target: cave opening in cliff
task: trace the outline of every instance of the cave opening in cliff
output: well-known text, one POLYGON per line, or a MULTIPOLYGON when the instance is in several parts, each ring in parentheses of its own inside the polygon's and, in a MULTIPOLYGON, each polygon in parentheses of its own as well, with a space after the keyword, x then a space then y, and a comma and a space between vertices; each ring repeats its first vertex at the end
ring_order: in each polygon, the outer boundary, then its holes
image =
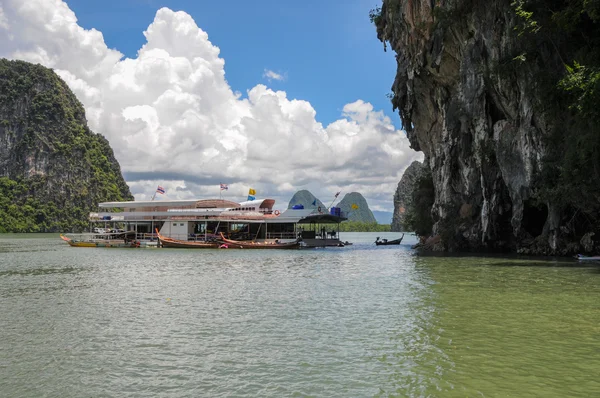
POLYGON ((546 205, 530 199, 524 202, 523 217, 521 225, 525 231, 534 237, 536 237, 542 234, 545 223, 548 216, 548 209, 546 205))
POLYGON ((502 110, 497 106, 491 95, 486 94, 486 107, 487 113, 490 117, 492 126, 500 120, 506 119, 506 116, 502 110))

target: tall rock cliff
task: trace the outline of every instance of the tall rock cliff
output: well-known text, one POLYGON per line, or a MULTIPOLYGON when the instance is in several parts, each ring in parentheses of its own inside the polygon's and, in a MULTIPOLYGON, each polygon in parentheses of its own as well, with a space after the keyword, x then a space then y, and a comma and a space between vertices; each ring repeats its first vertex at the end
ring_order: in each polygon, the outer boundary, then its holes
POLYGON ((349 221, 353 221, 371 223, 375 223, 377 222, 364 197, 359 192, 352 192, 345 195, 341 201, 335 206, 338 207, 346 214, 349 221))
POLYGON ((410 231, 410 226, 406 225, 406 215, 412 211, 413 207, 413 199, 412 195, 416 188, 416 184, 418 180, 424 173, 426 169, 422 162, 414 161, 405 171, 399 183, 396 191, 394 195, 394 209, 391 227, 391 231, 395 232, 410 231))
POLYGON ((372 15, 379 39, 397 53, 397 74, 392 87, 394 109, 398 109, 413 149, 425 152, 425 166, 430 168, 435 189, 434 203, 431 212, 434 224, 432 234, 440 237, 433 246, 433 250, 505 250, 542 254, 567 254, 581 249, 580 239, 594 233, 569 225, 564 206, 544 196, 536 195, 536 183, 543 174, 548 139, 561 121, 552 105, 544 82, 553 81, 565 71, 564 54, 568 52, 569 41, 558 33, 519 35, 519 29, 533 31, 540 27, 530 23, 523 28, 523 14, 515 9, 516 5, 535 2, 500 0, 485 1, 465 0, 384 0, 381 8, 372 15))
POLYGON ((67 86, 51 69, 25 62, 0 59, 0 232, 42 232, 84 230, 88 224, 87 220, 89 212, 95 210, 99 201, 133 200, 132 196, 122 176, 120 167, 106 139, 100 135, 93 133, 87 126, 84 108, 67 86))

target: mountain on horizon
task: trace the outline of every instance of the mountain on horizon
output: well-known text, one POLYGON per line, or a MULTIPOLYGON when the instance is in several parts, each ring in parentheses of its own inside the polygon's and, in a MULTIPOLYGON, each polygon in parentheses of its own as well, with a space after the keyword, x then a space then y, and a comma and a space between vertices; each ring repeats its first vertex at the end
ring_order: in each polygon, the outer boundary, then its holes
MULTIPOLYGON (((372 223, 387 224, 391 223, 392 216, 391 212, 378 211, 374 212, 370 210, 366 200, 359 192, 353 192, 345 195, 341 201, 337 204, 333 203, 335 207, 339 207, 346 215, 349 221, 355 221, 372 223)), ((320 206, 322 212, 328 212, 328 209, 324 203, 317 198, 309 190, 300 190, 293 195, 288 205, 288 210, 296 205, 302 205, 306 209, 313 209, 317 210, 320 206)))
POLYGON ((376 223, 377 221, 369 207, 364 197, 359 192, 352 192, 345 195, 343 199, 336 205, 346 214, 349 221, 355 221, 371 223, 376 223))
POLYGON ((300 190, 294 194, 290 201, 288 205, 288 209, 290 209, 296 205, 302 205, 306 209, 311 209, 309 208, 317 209, 320 207, 323 212, 327 210, 324 204, 309 191, 307 190, 300 190))

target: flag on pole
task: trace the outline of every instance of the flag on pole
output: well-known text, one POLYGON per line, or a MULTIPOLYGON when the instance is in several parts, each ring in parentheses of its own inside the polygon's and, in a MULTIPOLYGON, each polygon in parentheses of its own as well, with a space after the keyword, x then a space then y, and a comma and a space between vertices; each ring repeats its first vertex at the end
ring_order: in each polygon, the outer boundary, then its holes
POLYGON ((338 191, 335 195, 334 197, 337 198, 341 192, 342 191, 338 191))
POLYGON ((156 192, 161 194, 165 194, 165 189, 161 186, 159 185, 156 190, 156 192))
POLYGON ((221 183, 220 185, 220 189, 221 191, 224 190, 228 190, 228 185, 226 184, 221 183))

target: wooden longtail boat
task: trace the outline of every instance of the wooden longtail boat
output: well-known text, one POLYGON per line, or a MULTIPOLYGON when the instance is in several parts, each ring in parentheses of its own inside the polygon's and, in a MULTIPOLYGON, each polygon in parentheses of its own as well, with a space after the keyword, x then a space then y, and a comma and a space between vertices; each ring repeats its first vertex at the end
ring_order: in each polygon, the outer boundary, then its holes
POLYGON ((401 238, 393 240, 389 241, 391 240, 384 239, 380 241, 379 238, 380 237, 377 237, 375 243, 377 246, 382 245, 398 245, 402 242, 404 235, 404 233, 401 238))
POLYGON ((174 239, 162 236, 156 228, 156 233, 160 243, 161 247, 180 248, 186 248, 203 249, 218 248, 221 244, 218 242, 196 241, 187 241, 174 239))
POLYGON ((73 247, 84 247, 107 248, 136 248, 140 247, 140 242, 134 239, 128 239, 128 233, 122 233, 120 234, 82 234, 74 235, 71 237, 60 234, 61 239, 73 247))
POLYGON ((223 233, 221 233, 221 241, 226 244, 228 248, 251 249, 296 249, 300 247, 300 241, 296 240, 296 241, 284 243, 272 242, 243 241, 239 241, 228 239, 224 237, 223 233))

